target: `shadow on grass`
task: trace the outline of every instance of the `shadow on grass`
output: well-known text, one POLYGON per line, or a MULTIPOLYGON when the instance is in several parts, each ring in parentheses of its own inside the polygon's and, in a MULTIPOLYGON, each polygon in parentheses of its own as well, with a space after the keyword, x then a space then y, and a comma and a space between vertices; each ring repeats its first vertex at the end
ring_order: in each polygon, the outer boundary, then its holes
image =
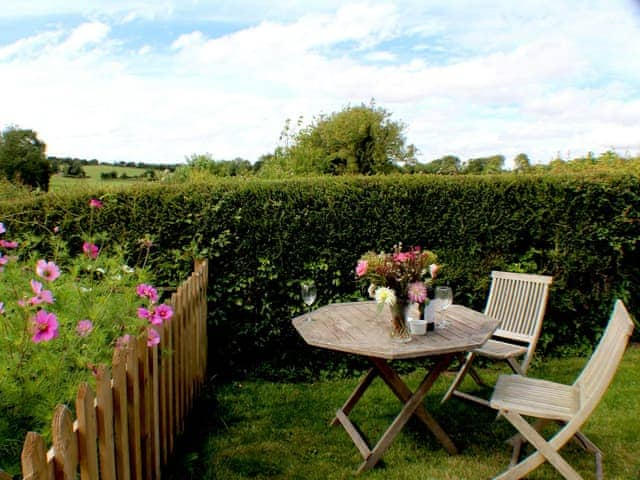
MULTIPOLYGON (((208 386, 190 418, 186 431, 178 441, 173 463, 163 472, 163 478, 176 479, 339 479, 354 478, 362 457, 342 428, 329 426, 335 412, 343 403, 359 380, 355 377, 300 383, 271 382, 259 379, 208 386)), ((376 468, 359 477, 369 480, 476 479, 491 478, 506 468, 510 457, 510 448, 504 443, 514 432, 508 422, 496 419, 496 411, 453 399, 441 405, 440 400, 454 375, 449 371, 439 379, 425 400, 426 408, 448 433, 459 450, 460 455, 450 456, 421 422, 412 419, 393 442, 376 468)), ((618 376, 599 409, 587 425, 585 433, 606 451, 605 470, 607 478, 639 478, 640 464, 635 454, 640 447, 637 431, 629 420, 640 416, 640 406, 635 400, 640 394, 640 349, 634 347, 628 353, 618 376)), ((377 378, 349 416, 375 444, 399 412, 401 405, 381 380, 377 378)), ((584 363, 584 359, 547 360, 529 374, 542 378, 573 379, 584 363)), ((563 451, 563 455, 586 479, 593 478, 593 457, 571 443, 563 451)), ((419 366, 403 375, 409 387, 415 389, 424 375, 424 368, 419 366)), ((527 478, 540 480, 557 478, 557 472, 546 464, 527 478)), ((491 384, 502 371, 483 367, 482 376, 491 384)), ((474 385, 469 378, 462 386, 465 391, 473 390, 474 385)), ((490 394, 490 389, 473 391, 487 398, 490 394)))

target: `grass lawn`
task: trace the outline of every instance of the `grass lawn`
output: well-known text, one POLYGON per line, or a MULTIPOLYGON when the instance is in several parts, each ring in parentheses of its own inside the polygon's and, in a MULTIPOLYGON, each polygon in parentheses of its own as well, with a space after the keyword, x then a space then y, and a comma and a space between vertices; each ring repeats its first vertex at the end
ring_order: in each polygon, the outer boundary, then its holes
MULTIPOLYGON (((70 188, 76 188, 117 185, 129 185, 142 180, 132 179, 124 179, 120 178, 123 173, 130 177, 136 177, 144 173, 146 169, 131 167, 108 165, 84 165, 83 168, 87 176, 86 178, 81 178, 65 177, 60 174, 52 175, 50 182, 50 191, 57 192, 70 188), (116 172, 118 178, 107 180, 101 178, 101 173, 109 173, 116 172)), ((159 176, 160 171, 156 172, 159 176)))
MULTIPOLYGON (((329 427, 333 412, 341 406, 357 382, 357 378, 323 380, 311 383, 274 383, 258 379, 210 387, 203 400, 192 416, 191 425, 180 441, 175 461, 162 477, 176 479, 338 479, 353 478, 362 458, 341 426, 329 427)), ((439 402, 454 374, 449 372, 440 378, 427 397, 426 406, 449 434, 460 450, 460 455, 449 456, 422 424, 412 419, 388 449, 382 460, 372 471, 361 474, 359 478, 386 480, 489 479, 504 470, 509 463, 510 449, 504 442, 514 431, 505 420, 496 420, 495 412, 454 399, 441 406, 439 402)), ((640 346, 634 345, 628 349, 614 381, 600 405, 582 430, 602 449, 605 479, 640 479, 640 346)), ((380 379, 376 379, 350 416, 374 443, 388 426, 400 409, 400 404, 380 379)), ((586 361, 585 358, 539 360, 530 368, 529 375, 571 384, 586 361)), ((586 480, 595 478, 593 457, 571 441, 561 452, 586 480)), ((553 468, 545 464, 527 478, 531 480, 561 478, 553 468)), ((415 388, 424 374, 424 367, 419 367, 405 377, 410 387, 415 388)), ((480 371, 486 380, 494 380, 498 374, 509 371, 493 365, 480 371)), ((466 379, 462 389, 473 388, 472 380, 466 379)))

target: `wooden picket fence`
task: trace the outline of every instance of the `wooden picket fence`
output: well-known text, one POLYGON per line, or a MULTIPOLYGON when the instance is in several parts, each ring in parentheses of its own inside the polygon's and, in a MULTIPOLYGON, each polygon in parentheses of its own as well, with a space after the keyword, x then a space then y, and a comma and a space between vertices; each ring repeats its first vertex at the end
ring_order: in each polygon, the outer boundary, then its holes
POLYGON ((208 261, 196 261, 194 272, 178 288, 169 301, 174 310, 174 317, 157 329, 161 336, 160 344, 151 348, 147 347, 145 339, 139 339, 125 348, 115 349, 111 367, 100 366, 95 373, 96 381, 95 393, 86 382, 79 386, 75 405, 77 419, 73 419, 71 412, 65 405, 58 405, 54 412, 52 423, 52 447, 47 451, 43 438, 38 433, 28 432, 21 457, 22 473, 25 480, 76 479, 79 471, 80 479, 124 480, 161 479, 161 466, 166 465, 174 449, 176 435, 183 431, 185 419, 205 380, 207 355, 207 297, 208 261))

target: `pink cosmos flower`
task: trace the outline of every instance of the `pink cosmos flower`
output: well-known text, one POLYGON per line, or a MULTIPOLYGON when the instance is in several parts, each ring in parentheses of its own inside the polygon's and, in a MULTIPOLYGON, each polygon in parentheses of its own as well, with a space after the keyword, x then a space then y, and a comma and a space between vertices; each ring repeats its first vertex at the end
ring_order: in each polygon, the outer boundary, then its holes
POLYGON ((1 273, 4 269, 4 266, 8 263, 9 259, 7 256, 2 256, 1 252, 0 254, 0 271, 1 273))
POLYGON ((98 199, 92 198, 89 202, 89 207, 99 209, 103 207, 103 202, 98 199))
POLYGON ((36 295, 30 299, 29 302, 32 305, 36 305, 42 303, 54 304, 54 299, 51 291, 47 290, 43 290, 43 284, 34 280, 30 280, 31 287, 33 292, 36 295))
POLYGON ((425 301, 427 296, 427 292, 426 287, 424 283, 420 281, 409 284, 407 293, 409 301, 415 303, 421 303, 425 301))
POLYGON ((171 319, 174 313, 172 307, 163 303, 157 306, 154 313, 154 317, 160 319, 159 325, 163 322, 171 319))
POLYGON ((147 330, 147 347, 151 347, 160 343, 160 335, 154 328, 150 327, 147 330))
POLYGON ((93 325, 91 321, 89 320, 80 320, 77 325, 76 330, 77 334, 82 337, 86 337, 92 330, 93 329, 93 325))
POLYGON ((4 303, 2 302, 0 302, 0 314, 4 314, 5 310, 4 309, 4 303))
POLYGON ((34 334, 31 340, 35 343, 39 343, 45 341, 50 341, 58 336, 58 323, 56 315, 53 313, 46 312, 45 310, 39 310, 32 320, 34 334))
POLYGON ((139 307, 137 310, 137 314, 138 318, 145 319, 151 321, 152 315, 153 317, 153 312, 143 307, 139 307))
POLYGON ((60 230, 59 226, 55 226, 53 229, 53 232, 57 234, 57 232, 58 234, 60 230))
POLYGON ((0 234, 2 234, 6 232, 6 229, 4 223, 0 222, 0 234))
POLYGON ((9 249, 13 249, 18 247, 18 242, 16 241, 9 241, 2 239, 0 239, 0 247, 3 247, 9 249))
POLYGON ((368 262, 365 260, 359 260, 357 264, 356 269, 356 273, 358 277, 360 277, 364 276, 367 272, 368 266, 368 262))
POLYGON ((123 349, 127 347, 131 340, 131 336, 129 334, 125 334, 117 339, 116 342, 116 349, 120 349, 119 350, 123 349))
POLYGON ((99 249, 98 246, 92 243, 88 242, 84 242, 82 246, 82 250, 86 256, 92 259, 96 259, 99 253, 99 249))
POLYGON ((152 286, 147 284, 139 284, 136 288, 136 292, 139 297, 143 298, 147 298, 153 303, 157 302, 158 298, 158 294, 156 289, 152 286))
POLYGON ((60 270, 58 266, 53 262, 47 262, 41 259, 37 261, 36 268, 36 274, 40 277, 50 282, 55 281, 60 275, 60 270))

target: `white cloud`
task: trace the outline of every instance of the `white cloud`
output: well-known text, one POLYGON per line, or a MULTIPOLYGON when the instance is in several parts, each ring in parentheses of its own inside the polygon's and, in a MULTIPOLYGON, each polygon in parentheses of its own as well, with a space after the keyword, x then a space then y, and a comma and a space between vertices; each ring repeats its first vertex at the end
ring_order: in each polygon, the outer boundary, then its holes
MULTIPOLYGON (((504 153, 509 159, 524 151, 535 161, 547 161, 559 151, 579 154, 619 146, 640 149, 637 127, 640 122, 640 46, 638 19, 621 2, 595 3, 522 2, 517 8, 496 2, 491 10, 470 2, 449 4, 415 1, 305 4, 274 0, 268 10, 250 1, 205 3, 183 2, 179 4, 119 1, 94 3, 87 14, 83 1, 58 4, 65 11, 89 19, 71 28, 54 27, 0 46, 0 128, 12 123, 35 129, 49 146, 49 154, 108 160, 178 162, 191 153, 211 152, 216 158, 244 157, 253 160, 274 149, 286 118, 311 120, 314 115, 336 111, 348 104, 368 103, 371 98, 407 125, 407 142, 418 145, 425 161, 450 153, 465 158, 504 153), (198 28, 184 29, 184 19, 229 18, 235 22, 250 5, 252 18, 263 18, 219 34, 199 22, 198 28), (120 30, 133 22, 142 41, 133 47, 120 30), (163 25, 169 40, 143 36, 145 26, 163 25), (169 23, 179 15, 181 23, 169 23)), ((13 2, 33 4, 29 14, 41 13, 57 5, 53 2, 13 2)), ((23 15, 27 6, 18 6, 2 15, 23 15)))

